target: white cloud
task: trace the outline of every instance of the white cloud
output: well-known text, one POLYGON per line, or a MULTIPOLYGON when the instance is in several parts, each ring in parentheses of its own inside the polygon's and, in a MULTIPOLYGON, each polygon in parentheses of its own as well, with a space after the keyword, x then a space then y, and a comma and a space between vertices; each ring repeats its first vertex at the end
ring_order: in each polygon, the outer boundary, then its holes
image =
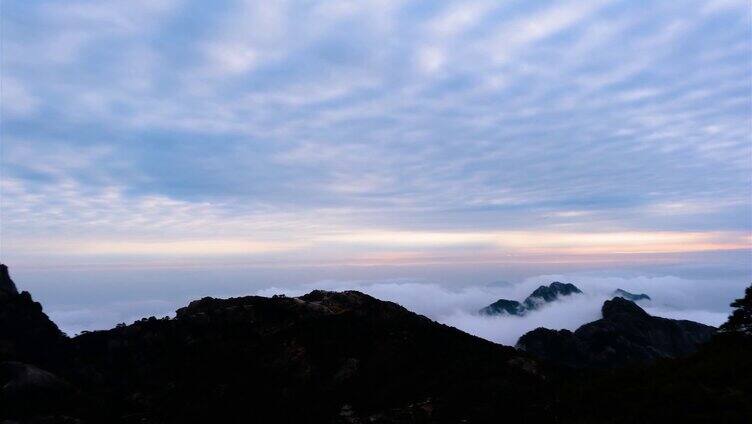
POLYGON ((486 53, 498 63, 511 61, 516 54, 533 43, 544 39, 577 24, 602 7, 605 2, 597 2, 571 2, 561 3, 543 10, 518 18, 510 22, 505 22, 498 24, 498 28, 489 39, 483 49, 486 53))
POLYGON ((21 82, 16 79, 2 75, 2 100, 1 98, 3 112, 9 114, 9 116, 24 116, 29 115, 35 112, 39 106, 39 102, 24 86, 21 82))
POLYGON ((460 4, 453 4, 449 6, 436 17, 430 21, 427 26, 430 31, 441 37, 453 37, 473 27, 481 21, 484 16, 493 8, 494 2, 474 2, 470 3, 464 2, 460 4))
POLYGON ((251 70, 260 63, 284 56, 295 40, 288 37, 287 31, 291 29, 289 12, 290 4, 284 1, 270 3, 250 1, 242 3, 223 16, 221 24, 211 36, 200 44, 206 56, 207 62, 200 65, 202 69, 194 71, 199 76, 206 74, 218 78, 245 73, 251 70))
POLYGON ((445 55, 439 48, 433 47, 426 47, 419 50, 418 55, 418 65, 423 72, 429 73, 433 73, 441 69, 445 62, 445 55))
POLYGON ((231 74, 243 73, 251 70, 258 60, 258 53, 250 46, 243 43, 235 43, 231 42, 229 43, 208 45, 206 48, 207 53, 212 60, 224 71, 231 74))

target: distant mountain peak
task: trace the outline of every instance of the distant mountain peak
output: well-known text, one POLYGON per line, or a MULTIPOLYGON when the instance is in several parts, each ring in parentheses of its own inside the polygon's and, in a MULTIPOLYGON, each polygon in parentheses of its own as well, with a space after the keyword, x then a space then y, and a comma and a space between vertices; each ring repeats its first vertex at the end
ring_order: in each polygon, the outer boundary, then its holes
POLYGON ((557 281, 552 283, 549 286, 541 285, 527 297, 523 303, 529 309, 536 309, 540 304, 554 301, 563 296, 567 296, 573 294, 579 294, 583 292, 573 284, 569 283, 562 283, 557 281))
POLYGON ((563 283, 556 281, 547 286, 542 284, 535 290, 521 303, 515 300, 501 299, 479 310, 479 313, 483 315, 499 315, 503 314, 516 315, 520 316, 525 314, 529 311, 538 309, 543 304, 555 301, 563 296, 568 296, 574 294, 580 294, 583 292, 573 284, 569 283, 563 283))
POLYGON ((8 267, 4 264, 0 264, 0 291, 4 291, 11 294, 17 295, 18 291, 14 283, 9 274, 8 267))
POLYGON ((619 297, 636 302, 642 300, 651 300, 650 296, 646 294, 642 293, 638 294, 632 293, 622 289, 618 288, 612 293, 612 297, 619 297))
POLYGON ((483 308, 479 312, 483 315, 497 315, 505 313, 511 315, 520 315, 524 314, 525 308, 520 302, 512 300, 504 299, 500 299, 495 302, 483 308))

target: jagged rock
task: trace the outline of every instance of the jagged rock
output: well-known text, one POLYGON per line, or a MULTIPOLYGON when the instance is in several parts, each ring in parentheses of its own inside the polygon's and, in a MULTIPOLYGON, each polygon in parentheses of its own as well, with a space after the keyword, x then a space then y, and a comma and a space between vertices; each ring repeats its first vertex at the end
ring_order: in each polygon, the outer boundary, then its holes
POLYGON ((652 300, 648 295, 643 293, 639 294, 630 293, 630 292, 623 290, 619 288, 612 293, 612 297, 619 297, 635 302, 642 300, 652 300))
POLYGON ((685 356, 697 350, 699 344, 707 342, 717 330, 713 327, 689 321, 669 319, 651 316, 632 301, 617 297, 605 302, 602 308, 602 319, 583 325, 574 332, 563 330, 558 331, 540 328, 527 333, 518 340, 517 347, 545 360, 574 367, 607 367, 620 366, 631 363, 646 363, 661 358, 669 358, 685 356))
POLYGON ((9 274, 8 267, 4 264, 0 264, 0 292, 4 292, 13 295, 17 295, 18 291, 14 283, 9 274))
POLYGON ((500 315, 504 314, 520 316, 537 309, 543 304, 552 302, 564 296, 583 293, 582 291, 574 285, 570 283, 553 282, 548 286, 541 285, 526 298, 522 304, 517 301, 505 299, 501 299, 479 310, 478 313, 482 315, 500 315))

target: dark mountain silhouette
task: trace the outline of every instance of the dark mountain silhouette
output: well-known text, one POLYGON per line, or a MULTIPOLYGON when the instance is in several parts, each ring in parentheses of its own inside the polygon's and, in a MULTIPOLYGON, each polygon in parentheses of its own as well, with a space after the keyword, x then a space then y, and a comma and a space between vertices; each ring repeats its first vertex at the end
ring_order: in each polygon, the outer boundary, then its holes
POLYGON ((520 316, 537 309, 543 304, 552 302, 564 296, 568 296, 574 294, 580 294, 583 292, 574 285, 570 283, 553 282, 548 286, 542 285, 535 290, 521 303, 517 301, 505 299, 500 299, 493 303, 479 310, 479 313, 483 315, 499 315, 503 314, 516 315, 520 316))
POLYGON ((583 325, 574 332, 567 330, 554 330, 539 328, 523 335, 516 346, 546 360, 574 367, 607 367, 622 366, 632 363, 644 363, 651 362, 659 358, 669 358, 685 356, 697 350, 699 344, 707 342, 717 330, 713 327, 689 321, 668 319, 651 316, 632 301, 619 297, 604 302, 602 309, 602 319, 583 325))
POLYGON ((477 422, 499 414, 516 418, 543 417, 537 403, 545 382, 536 362, 523 352, 483 340, 411 312, 394 303, 381 301, 356 291, 342 293, 315 291, 297 298, 252 296, 227 299, 204 298, 178 310, 174 319, 149 318, 109 330, 86 333, 71 339, 64 337, 27 293, 0 295, 0 306, 3 346, 10 347, 0 362, 0 418, 27 418, 35 416, 54 421, 72 416, 85 422, 247 422, 249 418, 261 422, 477 422))
MULTIPOLYGON (((71 355, 70 341, 44 313, 40 304, 34 301, 28 291, 18 292, 5 265, 0 264, 0 410, 6 413, 15 413, 21 416, 41 414, 68 406, 76 396, 76 391, 61 378, 44 369, 58 369, 69 368, 71 355)), ((5 418, 0 412, 0 419, 5 418)))
POLYGON ((733 302, 734 313, 709 342, 700 345, 697 352, 684 358, 660 359, 649 365, 636 365, 606 370, 581 370, 571 369, 555 375, 557 400, 557 420, 561 422, 628 423, 747 423, 752 415, 752 336, 744 324, 734 320, 734 316, 743 317, 752 317, 752 285, 746 289, 746 296, 733 302))
MULTIPOLYGON (((750 337, 741 331, 724 332, 688 359, 664 360, 644 368, 603 371, 569 369, 532 358, 529 353, 485 341, 411 312, 398 305, 355 292, 315 291, 297 298, 252 296, 226 299, 204 298, 178 310, 174 319, 147 318, 128 325, 66 338, 27 294, 0 293, 0 337, 6 353, 0 359, 0 423, 202 423, 206 422, 353 423, 480 423, 510 420, 525 422, 678 422, 743 422, 752 407, 750 337)), ((603 313, 615 320, 641 313, 617 299, 603 313)))
MULTIPOLYGON (((146 319, 121 328, 82 335, 73 340, 79 359, 94 371, 83 382, 111 400, 113 410, 166 421, 191 422, 229 421, 249 410, 274 422, 326 422, 339 417, 357 422, 415 419, 457 423, 463 419, 479 419, 492 411, 501 413, 526 397, 536 397, 532 390, 540 384, 536 362, 512 348, 496 345, 417 315, 394 303, 381 301, 361 293, 314 291, 300 298, 251 296, 227 299, 204 298, 178 310, 175 320, 146 319), (138 402, 123 401, 123 393, 129 399, 138 394, 138 402), (491 398, 498 395, 500 403, 492 405, 491 398)), ((521 408, 512 415, 525 416, 538 412, 521 408)))
POLYGON ((635 302, 642 300, 652 300, 648 295, 643 293, 637 294, 631 293, 622 289, 618 288, 612 293, 612 297, 619 297, 635 302))

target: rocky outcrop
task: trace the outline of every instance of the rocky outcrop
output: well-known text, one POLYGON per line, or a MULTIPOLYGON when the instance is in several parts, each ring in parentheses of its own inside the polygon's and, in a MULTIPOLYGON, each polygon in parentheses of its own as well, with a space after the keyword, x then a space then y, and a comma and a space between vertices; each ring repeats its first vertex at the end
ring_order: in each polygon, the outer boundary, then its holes
POLYGON ((631 293, 622 289, 618 288, 612 293, 612 297, 620 297, 631 301, 636 302, 643 300, 647 300, 649 301, 652 299, 648 295, 643 293, 637 294, 631 293))
POLYGON ((500 299, 486 307, 482 308, 477 312, 482 315, 511 315, 522 316, 529 312, 537 309, 543 305, 557 300, 565 296, 582 293, 582 291, 574 285, 570 283, 553 282, 548 286, 542 285, 535 290, 521 303, 517 301, 505 299, 500 299))
POLYGON ((651 316, 635 303, 620 297, 605 302, 602 308, 602 319, 583 325, 574 332, 566 330, 554 330, 539 328, 523 335, 517 343, 517 347, 545 360, 574 367, 612 367, 635 363, 648 363, 660 358, 671 358, 685 356, 697 350, 700 344, 708 341, 717 330, 713 327, 689 321, 669 319, 651 316))
POLYGON ((17 295, 18 293, 17 289, 13 281, 10 277, 8 267, 4 264, 0 264, 0 292, 12 295, 17 295))

